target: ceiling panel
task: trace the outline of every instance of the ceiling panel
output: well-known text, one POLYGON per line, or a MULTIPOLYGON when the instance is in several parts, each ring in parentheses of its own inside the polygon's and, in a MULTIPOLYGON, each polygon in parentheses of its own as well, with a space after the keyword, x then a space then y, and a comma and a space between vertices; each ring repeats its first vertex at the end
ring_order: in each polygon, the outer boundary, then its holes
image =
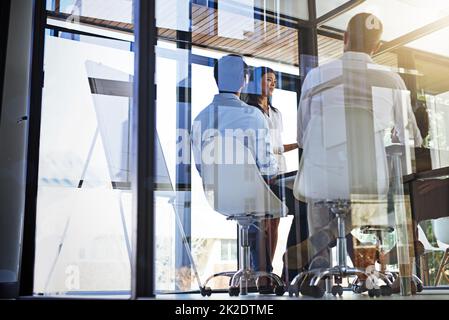
POLYGON ((316 0, 316 9, 317 17, 320 17, 325 14, 331 11, 348 2, 348 0, 316 0))
POLYGON ((357 13, 366 12, 376 15, 382 22, 384 26, 383 41, 390 41, 396 38, 404 35, 439 19, 449 14, 449 0, 366 0, 365 2, 337 17, 327 22, 326 25, 332 27, 342 30, 345 30, 350 19, 357 13))

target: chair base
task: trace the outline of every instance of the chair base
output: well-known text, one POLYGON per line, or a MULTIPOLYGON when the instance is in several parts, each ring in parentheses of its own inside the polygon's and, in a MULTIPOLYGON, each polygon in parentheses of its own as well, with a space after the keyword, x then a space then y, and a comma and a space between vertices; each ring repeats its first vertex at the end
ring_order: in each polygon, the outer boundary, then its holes
POLYGON ((232 216, 228 217, 228 220, 235 220, 239 226, 240 238, 240 269, 235 272, 222 272, 213 275, 207 279, 201 289, 202 296, 211 294, 211 290, 206 284, 212 279, 219 276, 225 276, 232 277, 230 283, 229 292, 230 296, 247 295, 248 293, 248 284, 252 280, 254 280, 260 293, 268 293, 264 291, 262 292, 258 284, 260 277, 266 277, 272 280, 275 285, 272 293, 279 295, 283 295, 285 292, 285 284, 276 274, 269 272, 255 271, 250 269, 250 250, 248 238, 248 231, 249 227, 253 222, 255 218, 251 215, 242 215, 238 216, 232 216))
POLYGON ((217 277, 223 276, 230 277, 230 281, 229 294, 231 296, 246 295, 251 292, 248 285, 252 282, 256 283, 257 288, 257 292, 261 294, 271 294, 273 293, 281 297, 286 291, 286 287, 284 283, 279 276, 274 273, 258 271, 246 270, 242 269, 237 271, 220 272, 211 276, 206 280, 201 288, 201 294, 204 296, 210 296, 212 292, 211 288, 206 285, 213 279, 217 277), (260 277, 265 277, 271 280, 274 285, 273 291, 262 290, 262 289, 259 285, 259 281, 260 277))
POLYGON ((346 265, 347 250, 346 246, 345 219, 346 215, 350 214, 351 201, 342 199, 336 200, 325 200, 316 202, 315 205, 321 207, 326 207, 336 216, 338 233, 337 240, 337 259, 338 265, 331 268, 327 268, 313 269, 299 274, 293 279, 288 288, 289 296, 299 296, 299 291, 301 294, 319 298, 325 294, 324 284, 324 280, 330 279, 334 278, 334 284, 330 291, 334 296, 343 294, 343 289, 341 285, 342 279, 350 276, 365 275, 367 280, 368 292, 370 296, 390 295, 392 283, 386 274, 373 270, 363 270, 359 268, 351 268, 346 265), (382 280, 385 284, 379 287, 378 280, 382 280))
MULTIPOLYGON (((235 295, 235 296, 248 294, 248 284, 251 280, 255 281, 260 293, 260 287, 258 283, 261 276, 271 279, 275 284, 273 292, 280 296, 285 293, 285 287, 284 283, 279 276, 273 273, 269 272, 255 271, 242 269, 236 272, 232 278, 231 283, 229 290, 230 295, 235 295)), ((261 292, 264 293, 269 293, 267 292, 261 292)))
MULTIPOLYGON (((382 251, 384 235, 393 232, 394 228, 390 226, 383 226, 369 225, 361 228, 361 232, 365 234, 370 234, 376 237, 376 241, 377 253, 378 253, 376 258, 380 264, 380 269, 379 273, 386 275, 390 280, 393 283, 399 276, 397 272, 390 272, 386 270, 386 263, 384 258, 381 258, 383 253, 382 251)), ((423 283, 419 277, 412 273, 412 277, 411 281, 415 284, 415 292, 421 292, 423 289, 423 283)), ((353 291, 356 293, 362 293, 357 290, 358 289, 353 287, 353 291)), ((393 292, 399 290, 399 288, 394 288, 393 292)))
MULTIPOLYGON (((384 272, 384 273, 392 283, 391 286, 391 294, 400 293, 400 286, 397 272, 384 272)), ((368 290, 364 282, 363 282, 357 278, 355 278, 351 286, 353 293, 360 294, 368 290)), ((413 295, 420 292, 424 289, 423 283, 419 277, 415 275, 412 275, 412 285, 411 290, 413 295)))
POLYGON ((446 280, 449 280, 447 276, 444 272, 445 269, 448 264, 449 266, 449 249, 448 247, 445 251, 445 252, 438 268, 437 274, 435 280, 435 286, 438 286, 443 275, 446 277, 446 280))
POLYGON ((391 287, 392 283, 388 277, 388 276, 382 273, 365 271, 357 268, 344 267, 340 266, 335 266, 331 268, 315 269, 300 273, 293 279, 289 286, 288 290, 290 298, 294 295, 298 298, 300 291, 301 294, 318 298, 322 297, 325 293, 324 284, 324 280, 334 278, 334 284, 332 287, 331 292, 334 296, 343 294, 343 289, 341 285, 342 279, 350 276, 365 275, 367 279, 368 292, 370 296, 391 295, 391 287), (386 284, 379 286, 378 281, 380 279, 386 284))

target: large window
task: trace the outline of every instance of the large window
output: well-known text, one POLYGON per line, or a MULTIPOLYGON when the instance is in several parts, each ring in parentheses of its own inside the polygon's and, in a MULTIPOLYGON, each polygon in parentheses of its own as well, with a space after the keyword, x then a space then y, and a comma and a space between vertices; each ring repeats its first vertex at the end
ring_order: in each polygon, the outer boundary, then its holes
MULTIPOLYGON (((154 261, 156 294, 198 290, 198 281, 203 282, 214 273, 237 270, 239 250, 237 224, 219 210, 207 189, 208 185, 197 166, 192 148, 192 127, 194 120, 214 99, 219 92, 214 74, 214 66, 220 58, 229 55, 242 55, 247 65, 248 80, 238 99, 245 102, 254 89, 258 67, 271 67, 277 82, 270 101, 282 117, 283 129, 279 136, 283 144, 294 144, 297 138, 297 110, 303 77, 299 70, 310 70, 309 60, 321 66, 341 58, 344 52, 343 33, 350 18, 358 12, 373 12, 384 23, 383 48, 391 49, 374 56, 375 68, 397 72, 407 87, 402 96, 410 100, 425 144, 406 151, 406 174, 449 167, 449 49, 447 45, 447 27, 402 46, 397 42, 392 50, 389 42, 448 15, 449 3, 445 0, 367 0, 317 26, 309 19, 309 4, 315 2, 317 19, 349 2, 345 0, 328 1, 234 0, 230 1, 184 0, 156 0, 155 5, 157 42, 155 64, 156 102, 148 106, 156 116, 154 157, 156 165, 154 188, 154 261), (315 54, 313 35, 317 27, 317 58, 315 54)), ((131 291, 132 229, 133 196, 131 147, 133 143, 131 119, 134 81, 134 33, 132 0, 48 0, 44 63, 45 74, 43 91, 38 184, 36 250, 34 293, 48 295, 112 294, 128 297, 131 291)), ((293 217, 281 218, 273 262, 273 271, 280 276, 283 272, 283 258, 293 217)), ((291 173, 298 169, 300 152, 296 149, 285 153, 285 166, 280 173, 291 173)), ((356 230, 352 233, 364 244, 375 246, 375 238, 356 230)), ((208 284, 215 289, 229 287, 229 278, 221 277, 208 284)), ((438 244, 431 236, 432 223, 421 223, 433 246, 438 244)), ((397 240, 393 232, 383 245, 390 250, 397 240)), ((410 214, 409 199, 406 195, 401 210, 410 214)), ((384 127, 385 136, 392 141, 392 129, 384 127)), ((394 95, 384 91, 387 100, 394 95)), ((435 267, 437 258, 428 262, 435 267)), ((394 211, 391 201, 387 210, 394 211)), ((324 79, 331 73, 322 73, 324 79)))
MULTIPOLYGON (((210 103, 218 92, 213 73, 213 67, 216 60, 230 53, 244 55, 250 67, 269 66, 277 72, 278 84, 273 97, 273 103, 282 113, 284 121, 283 139, 289 144, 296 140, 296 116, 298 81, 298 32, 292 25, 292 19, 283 24, 288 7, 283 2, 269 1, 265 9, 253 1, 218 2, 216 7, 204 4, 200 1, 184 2, 156 1, 158 35, 156 67, 157 97, 157 135, 161 153, 158 157, 158 176, 166 178, 170 187, 168 191, 161 187, 155 190, 156 238, 156 288, 158 292, 186 291, 198 289, 192 263, 196 264, 201 282, 216 272, 237 270, 237 224, 214 210, 205 195, 201 178, 191 154, 189 137, 193 119, 210 103), (183 243, 185 239, 192 251, 192 262, 183 243)), ((283 229, 277 249, 275 270, 279 275, 282 271, 282 256, 291 219, 287 219, 280 225, 283 229)), ((291 152, 287 157, 287 167, 289 171, 296 170, 298 163, 298 152, 291 152)), ((215 288, 227 288, 230 279, 218 278, 209 285, 215 288)), ((296 17, 306 18, 304 2, 294 6, 296 17)))
POLYGON ((358 13, 365 12, 373 13, 382 21, 384 28, 383 40, 390 41, 396 38, 404 35, 448 15, 449 11, 449 3, 444 0, 431 0, 427 1, 415 0, 368 0, 363 2, 359 5, 330 21, 325 24, 328 26, 344 30, 351 17, 358 13))
POLYGON ((132 20, 132 1, 47 1, 48 13, 44 63, 45 79, 43 92, 38 191, 35 277, 34 292, 46 294, 68 294, 99 293, 128 295, 131 287, 130 261, 131 257, 131 216, 132 200, 130 176, 130 133, 129 116, 131 109, 132 77, 134 66, 134 56, 131 43, 123 38, 132 38, 132 33, 125 34, 110 28, 106 33, 100 28, 84 28, 82 35, 75 31, 81 27, 80 21, 98 19, 104 27, 130 24, 132 20))

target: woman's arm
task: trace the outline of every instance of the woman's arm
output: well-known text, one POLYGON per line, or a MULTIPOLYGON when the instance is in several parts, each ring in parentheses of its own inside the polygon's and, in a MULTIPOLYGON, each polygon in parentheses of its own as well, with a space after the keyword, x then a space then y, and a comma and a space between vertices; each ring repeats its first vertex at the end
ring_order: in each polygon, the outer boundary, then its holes
POLYGON ((294 150, 298 148, 298 144, 296 143, 292 143, 294 144, 285 144, 284 147, 284 152, 286 152, 294 150))

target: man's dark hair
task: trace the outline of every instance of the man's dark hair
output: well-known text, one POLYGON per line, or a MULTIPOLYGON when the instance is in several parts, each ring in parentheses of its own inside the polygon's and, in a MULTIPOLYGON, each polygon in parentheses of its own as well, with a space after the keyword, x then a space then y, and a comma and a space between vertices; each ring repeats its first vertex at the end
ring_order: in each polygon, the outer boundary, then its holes
POLYGON ((248 74, 249 70, 248 66, 245 62, 242 56, 231 54, 218 59, 214 65, 214 77, 218 87, 219 92, 226 93, 237 93, 242 86, 248 74))
POLYGON ((383 30, 383 26, 381 21, 377 17, 372 14, 368 13, 360 13, 351 18, 348 24, 347 31, 349 39, 349 47, 351 51, 355 51, 364 52, 370 54, 376 47, 380 41, 383 30))

